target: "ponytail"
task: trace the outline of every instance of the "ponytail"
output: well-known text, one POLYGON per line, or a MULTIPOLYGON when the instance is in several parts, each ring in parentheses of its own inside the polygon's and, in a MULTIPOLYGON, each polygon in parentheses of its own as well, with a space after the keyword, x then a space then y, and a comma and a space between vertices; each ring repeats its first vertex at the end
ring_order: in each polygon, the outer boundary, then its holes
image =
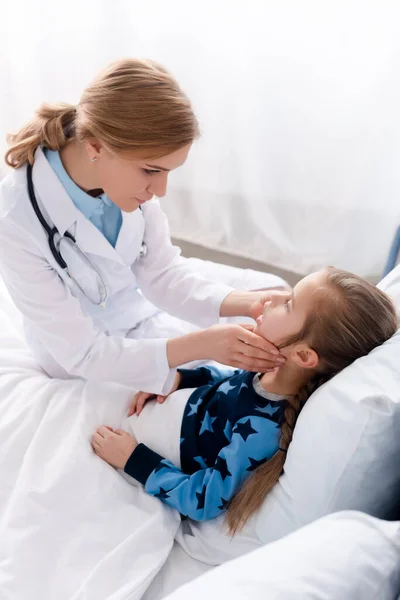
POLYGON ((241 530, 248 520, 261 506, 265 498, 275 485, 281 476, 286 459, 288 448, 292 440, 293 432, 298 416, 306 401, 317 388, 325 382, 328 378, 319 376, 314 378, 294 396, 288 399, 281 427, 280 445, 278 451, 267 461, 256 469, 229 503, 226 518, 229 531, 232 535, 241 530))
POLYGON ((106 67, 84 91, 80 99, 78 111, 73 105, 62 103, 53 105, 43 104, 36 113, 34 119, 29 122, 17 133, 8 137, 9 149, 5 157, 6 163, 12 167, 17 168, 28 162, 33 165, 34 154, 37 147, 43 147, 55 150, 63 148, 71 138, 80 142, 89 139, 97 140, 116 153, 127 157, 138 155, 148 158, 164 156, 192 143, 199 135, 199 127, 190 102, 173 77, 161 66, 149 60, 122 59, 106 67))
POLYGON ((58 104, 42 104, 36 112, 35 117, 21 128, 16 134, 10 135, 6 138, 10 146, 5 156, 6 163, 13 168, 17 168, 28 162, 33 166, 34 158, 34 154, 38 146, 55 150, 59 150, 67 144, 69 138, 67 133, 72 131, 73 125, 75 119, 76 111, 74 106, 66 103, 60 103, 58 104))

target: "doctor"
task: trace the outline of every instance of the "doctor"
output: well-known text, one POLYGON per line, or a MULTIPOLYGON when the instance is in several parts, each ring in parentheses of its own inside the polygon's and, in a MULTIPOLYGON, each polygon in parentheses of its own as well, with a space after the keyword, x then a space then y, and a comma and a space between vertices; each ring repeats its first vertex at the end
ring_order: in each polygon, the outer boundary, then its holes
POLYGON ((14 170, 0 185, 0 272, 14 301, 24 318, 26 336, 35 355, 46 372, 55 377, 78 377, 90 380, 116 382, 153 393, 166 394, 171 388, 177 366, 192 360, 209 359, 248 370, 263 371, 277 367, 284 361, 275 347, 253 333, 250 326, 231 324, 208 327, 218 322, 220 316, 258 316, 267 297, 265 292, 240 292, 222 284, 211 283, 197 274, 171 243, 166 219, 154 197, 162 197, 166 194, 168 174, 185 163, 192 144, 198 134, 198 125, 189 101, 170 74, 162 67, 150 61, 127 59, 112 64, 86 88, 78 105, 42 105, 33 120, 10 138, 6 161, 14 170))

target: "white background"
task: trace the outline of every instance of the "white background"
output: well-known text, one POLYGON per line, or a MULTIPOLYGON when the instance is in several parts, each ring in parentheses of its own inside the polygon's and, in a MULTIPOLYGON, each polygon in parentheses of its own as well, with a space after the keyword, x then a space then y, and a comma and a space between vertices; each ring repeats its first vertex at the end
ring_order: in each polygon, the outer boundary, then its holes
POLYGON ((66 3, 40 0, 9 3, 0 9, 0 149, 5 149, 4 136, 27 120, 42 101, 62 100, 77 103, 83 87, 105 63, 121 56, 151 57, 167 65, 192 99, 203 133, 184 168, 171 175, 169 194, 163 204, 176 237, 301 272, 331 263, 376 278, 381 272, 395 228, 400 222, 400 2, 388 0, 282 0, 212 1, 158 0, 146 1, 70 0, 66 3))

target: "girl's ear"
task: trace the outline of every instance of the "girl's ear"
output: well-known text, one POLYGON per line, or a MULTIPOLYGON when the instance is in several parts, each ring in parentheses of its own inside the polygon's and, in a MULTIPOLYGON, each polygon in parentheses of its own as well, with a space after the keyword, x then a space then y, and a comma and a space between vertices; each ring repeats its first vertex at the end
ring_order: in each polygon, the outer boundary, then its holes
POLYGON ((309 369, 314 369, 318 366, 319 358, 318 354, 311 348, 306 344, 300 344, 295 346, 291 354, 291 360, 296 363, 299 367, 309 369))

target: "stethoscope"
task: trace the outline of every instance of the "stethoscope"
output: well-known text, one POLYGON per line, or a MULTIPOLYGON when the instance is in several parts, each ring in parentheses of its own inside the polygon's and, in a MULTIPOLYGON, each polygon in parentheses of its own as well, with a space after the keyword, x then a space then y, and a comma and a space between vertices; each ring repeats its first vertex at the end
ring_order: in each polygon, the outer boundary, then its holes
MULTIPOLYGON (((48 237, 48 242, 50 250, 56 262, 59 266, 77 286, 84 296, 92 303, 100 307, 104 307, 108 297, 108 292, 107 287, 99 270, 81 249, 77 243, 73 235, 67 231, 61 236, 56 226, 51 227, 44 217, 39 208, 35 194, 32 177, 32 167, 30 163, 27 166, 27 185, 29 198, 34 211, 40 223, 44 229, 48 237), (64 251, 64 256, 68 253, 70 261, 77 260, 87 267, 84 274, 74 276, 71 273, 71 264, 69 267, 60 250, 63 245, 64 251), (56 236, 59 238, 57 242, 56 236)), ((139 258, 145 257, 147 253, 147 246, 143 241, 139 255, 139 258)))

